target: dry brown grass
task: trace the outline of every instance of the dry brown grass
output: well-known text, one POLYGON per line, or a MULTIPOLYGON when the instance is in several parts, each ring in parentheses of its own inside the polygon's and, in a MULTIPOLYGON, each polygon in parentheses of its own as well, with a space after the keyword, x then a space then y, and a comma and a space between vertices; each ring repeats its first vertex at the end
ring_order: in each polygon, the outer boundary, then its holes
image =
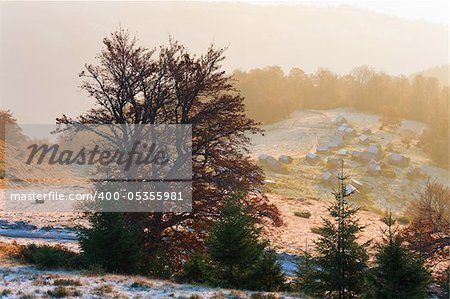
MULTIPOLYGON (((288 198, 284 196, 275 194, 267 194, 270 202, 276 205, 280 211, 284 225, 279 228, 263 228, 264 237, 270 238, 272 244, 276 250, 296 254, 301 254, 305 249, 311 250, 314 246, 314 242, 319 236, 311 230, 322 225, 322 218, 327 216, 327 208, 331 201, 324 200, 302 200, 294 198, 288 198), (306 210, 312 214, 309 218, 298 217, 292 211, 301 211, 306 210)), ((377 239, 381 237, 382 231, 386 226, 380 219, 380 215, 374 212, 361 210, 356 217, 360 219, 360 223, 366 227, 359 239, 362 243, 372 239, 377 239)))
POLYGON ((15 257, 19 254, 20 248, 20 246, 16 243, 10 243, 0 242, 0 265, 3 266, 13 266, 17 264, 18 263, 15 259, 15 257))

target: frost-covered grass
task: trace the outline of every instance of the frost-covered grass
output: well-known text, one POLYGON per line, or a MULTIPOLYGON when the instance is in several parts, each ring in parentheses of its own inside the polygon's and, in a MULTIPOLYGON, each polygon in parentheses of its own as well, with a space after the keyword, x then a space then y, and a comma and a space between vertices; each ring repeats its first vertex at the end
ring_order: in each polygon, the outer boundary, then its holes
MULTIPOLYGON (((449 184, 450 172, 434 164, 420 147, 416 146, 420 134, 427 126, 423 123, 407 120, 403 120, 401 127, 394 130, 380 130, 380 116, 344 109, 334 109, 332 110, 304 110, 295 112, 287 119, 270 125, 264 126, 265 132, 264 136, 252 136, 253 145, 251 149, 253 159, 257 159, 260 154, 268 154, 277 158, 281 155, 289 155, 295 159, 291 164, 287 165, 287 173, 278 173, 265 169, 267 178, 270 183, 266 184, 264 191, 289 197, 308 199, 315 198, 332 199, 331 188, 336 186, 323 186, 320 181, 326 169, 326 162, 328 157, 337 157, 336 150, 323 154, 319 154, 320 162, 315 165, 309 165, 304 158, 308 152, 315 152, 317 146, 325 144, 335 136, 337 126, 333 123, 338 115, 345 117, 350 125, 360 134, 365 127, 373 131, 369 136, 370 140, 379 144, 383 147, 386 153, 394 152, 399 153, 411 159, 410 166, 421 168, 428 176, 446 185, 449 184), (410 136, 411 142, 409 148, 403 140, 405 136, 410 136)), ((390 165, 385 157, 379 161, 385 164, 384 169, 396 176, 371 176, 367 174, 367 164, 353 160, 348 156, 338 156, 345 160, 345 170, 350 177, 362 183, 363 187, 358 197, 350 199, 364 209, 382 213, 389 208, 401 214, 409 202, 414 199, 415 192, 424 185, 424 180, 409 180, 406 176, 406 169, 390 165)), ((349 150, 364 151, 368 146, 359 144, 357 138, 345 140, 343 148, 349 150)))
POLYGON ((150 279, 142 276, 106 275, 90 275, 77 271, 44 271, 28 266, 15 266, 13 267, 0 267, 0 297, 5 298, 47 298, 51 297, 108 298, 211 298, 302 298, 294 294, 268 293, 241 291, 216 288, 186 284, 179 284, 169 281, 150 279))
MULTIPOLYGON (((0 298, 64 298, 68 297, 79 298, 186 298, 218 298, 262 298, 266 299, 275 298, 302 298, 295 294, 290 294, 245 291, 207 287, 201 285, 181 284, 166 280, 151 279, 143 276, 127 275, 101 274, 97 271, 73 270, 51 270, 41 269, 23 263, 23 259, 18 258, 18 254, 23 247, 15 243, 8 243, 0 242, 0 298)), ((295 264, 290 260, 290 267, 295 269, 295 264)))

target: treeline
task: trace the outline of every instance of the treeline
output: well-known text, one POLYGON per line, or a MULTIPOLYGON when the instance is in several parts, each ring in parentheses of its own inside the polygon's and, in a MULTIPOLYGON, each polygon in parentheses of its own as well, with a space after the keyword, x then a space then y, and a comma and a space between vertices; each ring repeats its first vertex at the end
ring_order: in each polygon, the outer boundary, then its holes
POLYGON ((235 71, 233 76, 236 81, 235 86, 244 96, 248 114, 252 118, 264 124, 275 122, 286 118, 291 112, 301 109, 330 109, 340 107, 346 107, 390 117, 416 120, 430 124, 430 131, 423 134, 421 144, 434 160, 442 167, 448 168, 449 120, 449 86, 440 86, 437 79, 417 75, 411 80, 404 76, 391 76, 382 72, 378 72, 366 66, 356 68, 348 74, 340 75, 325 69, 320 69, 311 75, 298 68, 294 68, 286 75, 279 66, 271 66, 263 69, 255 69, 247 72, 241 71, 235 71))

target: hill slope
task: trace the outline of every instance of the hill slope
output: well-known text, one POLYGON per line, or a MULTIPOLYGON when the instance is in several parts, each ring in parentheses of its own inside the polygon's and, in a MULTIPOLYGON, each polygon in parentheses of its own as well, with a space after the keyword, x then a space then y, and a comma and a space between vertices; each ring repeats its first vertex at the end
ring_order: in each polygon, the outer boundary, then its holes
MULTIPOLYGON (((443 65, 430 68, 422 71, 417 74, 421 74, 426 77, 432 77, 438 79, 439 83, 443 86, 445 85, 450 86, 450 80, 449 71, 450 65, 446 64, 448 65, 443 65)), ((414 77, 414 75, 411 76, 414 77)))

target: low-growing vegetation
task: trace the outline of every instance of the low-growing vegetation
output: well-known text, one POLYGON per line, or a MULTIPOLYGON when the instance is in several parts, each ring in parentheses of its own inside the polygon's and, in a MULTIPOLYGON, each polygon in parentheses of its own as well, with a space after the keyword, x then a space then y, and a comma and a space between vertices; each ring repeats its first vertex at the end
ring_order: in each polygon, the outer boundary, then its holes
POLYGON ((80 281, 81 280, 69 279, 65 279, 61 278, 63 279, 55 279, 53 283, 56 286, 80 286, 82 285, 80 281))
POLYGON ((311 217, 311 213, 308 211, 301 211, 297 212, 294 212, 294 215, 298 217, 304 218, 308 218, 307 219, 311 217))
POLYGON ((27 263, 33 264, 42 269, 56 269, 60 268, 69 269, 82 269, 85 265, 82 255, 71 251, 61 246, 57 246, 43 245, 41 246, 33 244, 21 246, 17 254, 19 258, 23 261, 27 263))
POLYGON ((153 286, 149 283, 142 280, 135 280, 130 286, 131 288, 138 289, 147 289, 152 287, 153 286))
POLYGON ((58 286, 51 290, 49 290, 48 289, 47 294, 49 297, 56 298, 60 298, 75 297, 79 297, 82 295, 81 292, 72 287, 72 288, 67 287, 63 286, 58 286))
POLYGON ((9 244, 11 243, 8 243, 0 242, 0 258, 3 258, 14 257, 18 255, 20 251, 20 246, 15 243, 9 244))
POLYGON ((99 286, 94 289, 94 294, 101 295, 112 293, 114 290, 113 286, 111 285, 106 284, 104 285, 99 286))

